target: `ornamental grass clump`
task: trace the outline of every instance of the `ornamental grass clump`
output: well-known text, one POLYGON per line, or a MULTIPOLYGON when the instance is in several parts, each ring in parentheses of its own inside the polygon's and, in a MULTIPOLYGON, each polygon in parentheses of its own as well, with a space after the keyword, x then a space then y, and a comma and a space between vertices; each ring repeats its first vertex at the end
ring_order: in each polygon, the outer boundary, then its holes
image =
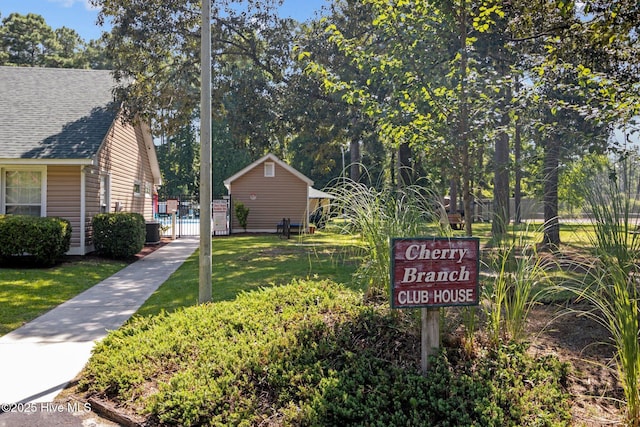
POLYGON ((526 337, 525 327, 529 313, 536 303, 537 298, 549 282, 548 268, 534 245, 528 241, 527 237, 529 233, 528 228, 516 232, 511 240, 503 239, 488 258, 487 269, 491 278, 483 288, 484 307, 487 315, 489 336, 494 344, 498 344, 502 340, 523 341, 526 337))
POLYGON ((593 265, 579 285, 564 285, 561 290, 570 289, 578 298, 589 302, 592 309, 585 313, 606 327, 611 334, 615 350, 615 361, 617 373, 623 389, 627 406, 626 415, 628 426, 640 426, 640 352, 638 310, 640 268, 638 262, 640 251, 640 240, 639 227, 640 209, 637 201, 640 190, 632 182, 628 167, 621 167, 610 172, 597 174, 584 185, 584 192, 595 232, 592 241, 597 262, 593 265))
POLYGON ((396 237, 412 237, 428 235, 450 235, 449 227, 439 227, 440 210, 444 211, 434 195, 425 187, 414 185, 400 189, 384 188, 380 189, 346 179, 331 191, 336 197, 332 206, 334 211, 342 214, 342 220, 338 222, 343 233, 359 235, 361 244, 361 255, 365 258, 355 276, 371 293, 384 293, 390 287, 390 239, 396 237))

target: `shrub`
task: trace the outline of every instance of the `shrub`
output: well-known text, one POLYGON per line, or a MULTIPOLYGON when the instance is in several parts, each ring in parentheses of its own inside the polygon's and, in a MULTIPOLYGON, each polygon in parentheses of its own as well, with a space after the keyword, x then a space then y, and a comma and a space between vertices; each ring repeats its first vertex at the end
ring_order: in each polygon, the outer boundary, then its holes
POLYGON ((528 355, 524 345, 501 346, 471 360, 459 357, 457 349, 444 349, 435 360, 428 376, 421 375, 419 368, 419 333, 410 315, 391 311, 387 305, 373 306, 365 304, 361 295, 329 282, 300 281, 288 285, 240 295, 235 301, 199 305, 170 314, 165 313, 152 317, 138 317, 97 344, 80 386, 90 393, 113 399, 116 403, 165 425, 278 425, 353 426, 568 425, 568 400, 562 384, 567 378, 567 368, 552 358, 535 359, 528 355))
POLYGON ((0 215, 0 259, 14 257, 31 256, 37 264, 49 266, 55 264, 69 249, 72 229, 68 220, 56 217, 39 217, 20 215, 0 215))
POLYGON ((234 205, 235 213, 241 227, 246 231, 248 222, 249 208, 248 208, 241 202, 236 202, 234 205))
POLYGON ((120 212, 121 213, 111 213, 99 214, 94 217, 92 222, 93 226, 93 236, 95 249, 101 254, 108 257, 118 259, 125 259, 133 256, 142 250, 144 246, 146 235, 146 227, 144 218, 141 214, 120 212))

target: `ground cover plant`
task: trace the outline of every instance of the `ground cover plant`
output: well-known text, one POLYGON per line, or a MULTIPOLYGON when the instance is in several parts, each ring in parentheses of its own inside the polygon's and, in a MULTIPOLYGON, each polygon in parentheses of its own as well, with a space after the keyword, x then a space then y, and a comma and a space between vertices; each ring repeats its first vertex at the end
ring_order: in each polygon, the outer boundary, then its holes
POLYGON ((9 332, 71 298, 113 274, 127 265, 121 261, 104 260, 91 258, 68 261, 51 268, 0 268, 0 336, 9 332))
POLYGON ((567 386, 569 367, 548 354, 534 360, 530 355, 525 341, 477 340, 470 351, 456 339, 456 331, 443 337, 445 347, 433 365, 438 373, 431 384, 419 375, 419 339, 414 311, 389 313, 388 301, 363 298, 364 289, 349 279, 364 258, 361 242, 353 242, 354 237, 332 233, 343 226, 328 226, 329 231, 303 236, 289 241, 266 235, 233 236, 213 241, 214 279, 219 276, 217 301, 204 308, 197 303, 197 257, 192 258, 148 301, 139 314, 153 315, 133 319, 123 334, 99 348, 83 378, 84 397, 103 399, 131 414, 173 425, 205 424, 218 425, 377 425, 449 425, 569 425, 567 386), (304 293, 346 267, 344 291, 357 294, 357 305, 377 313, 387 326, 367 324, 359 314, 346 309, 342 299, 337 304, 339 314, 304 293), (304 308, 292 308, 303 313, 303 320, 290 321, 280 317, 300 300, 304 301, 304 308), (333 336, 350 328, 361 328, 350 336, 362 345, 355 350, 349 339, 333 336), (307 312, 309 305, 318 305, 323 314, 314 327, 304 322, 317 318, 307 312), (209 317, 221 312, 235 312, 234 318, 212 321, 209 317), (321 259, 329 259, 327 275, 319 278, 321 259), (349 247, 346 257, 335 251, 342 245, 349 247), (297 285, 296 297, 284 289, 297 285), (288 286, 294 276, 306 278, 288 286), (285 298, 275 309, 269 303, 285 298), (264 356, 256 363, 252 351, 264 356), (301 333, 298 326, 305 330, 308 326, 314 333, 301 333), (328 352, 334 346, 347 353, 328 352), (388 404, 398 394, 398 401, 391 408, 388 404), (246 265, 256 259, 255 270, 246 265), (223 335, 210 335, 217 330, 226 331, 223 335), (192 331, 212 331, 201 335, 192 331), (195 305, 186 310, 180 305, 195 305), (267 313, 276 319, 265 320, 267 313), (333 331, 330 340, 325 331, 333 331), (286 337, 290 331, 296 338, 286 337), (377 396, 384 390, 384 399, 377 396))
POLYGON ((363 294, 326 281, 295 281, 290 284, 242 294, 235 300, 191 307, 169 314, 138 318, 111 334, 97 346, 81 381, 81 388, 88 395, 111 400, 123 410, 143 416, 146 422, 174 425, 308 425, 327 426, 358 425, 382 426, 535 425, 569 425, 568 399, 563 387, 568 368, 550 356, 535 361, 519 345, 497 346, 474 358, 463 358, 457 348, 445 348, 434 361, 431 376, 421 376, 419 369, 419 332, 410 312, 391 312, 387 303, 378 304, 363 300, 363 294))

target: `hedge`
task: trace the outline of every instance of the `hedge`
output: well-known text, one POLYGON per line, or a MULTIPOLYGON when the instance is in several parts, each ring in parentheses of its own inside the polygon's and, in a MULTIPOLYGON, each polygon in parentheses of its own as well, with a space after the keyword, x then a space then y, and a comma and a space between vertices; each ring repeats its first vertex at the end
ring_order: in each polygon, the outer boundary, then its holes
POLYGON ((55 264, 69 250, 72 228, 69 221, 63 218, 55 217, 38 217, 23 215, 0 215, 0 260, 6 260, 15 257, 22 257, 29 256, 33 258, 36 264, 48 266, 55 264))
POLYGON ((145 219, 141 214, 135 213, 120 212, 118 213, 111 213, 99 214, 93 217, 92 223, 93 227, 93 238, 95 249, 101 254, 107 257, 118 259, 125 259, 133 256, 142 250, 144 246, 146 235, 146 230, 145 219))

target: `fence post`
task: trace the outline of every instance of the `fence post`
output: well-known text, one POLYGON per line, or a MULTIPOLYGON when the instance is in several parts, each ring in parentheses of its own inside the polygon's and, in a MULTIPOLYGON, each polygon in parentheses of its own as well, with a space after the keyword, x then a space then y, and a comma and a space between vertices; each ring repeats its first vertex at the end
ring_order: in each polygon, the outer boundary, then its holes
POLYGON ((176 212, 173 212, 172 215, 172 240, 176 240, 177 219, 177 217, 176 212))

